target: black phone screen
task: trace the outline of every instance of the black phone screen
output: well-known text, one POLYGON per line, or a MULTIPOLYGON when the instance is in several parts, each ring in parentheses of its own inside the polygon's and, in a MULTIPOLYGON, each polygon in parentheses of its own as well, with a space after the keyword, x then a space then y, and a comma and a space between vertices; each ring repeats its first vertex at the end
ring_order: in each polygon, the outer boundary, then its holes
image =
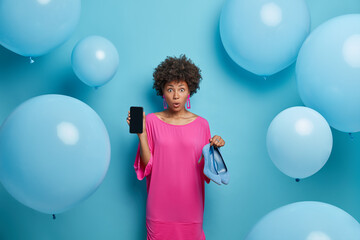
POLYGON ((136 107, 132 106, 131 108, 130 106, 130 133, 142 133, 143 131, 143 107, 136 107))

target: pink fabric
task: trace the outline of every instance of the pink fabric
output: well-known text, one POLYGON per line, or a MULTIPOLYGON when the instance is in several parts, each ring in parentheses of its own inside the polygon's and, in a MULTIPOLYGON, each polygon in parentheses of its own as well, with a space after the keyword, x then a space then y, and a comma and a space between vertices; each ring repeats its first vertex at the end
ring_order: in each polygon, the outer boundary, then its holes
POLYGON ((155 114, 151 113, 146 116, 146 127, 148 138, 148 142, 151 153, 151 158, 144 171, 140 166, 140 144, 139 144, 134 166, 137 177, 140 181, 146 176, 148 198, 147 196, 146 216, 147 240, 204 240, 205 236, 202 228, 204 207, 204 182, 211 182, 203 173, 204 161, 198 162, 202 154, 202 147, 207 144, 211 138, 209 125, 206 119, 199 116, 193 121, 185 125, 175 125, 169 124, 159 119, 155 114))

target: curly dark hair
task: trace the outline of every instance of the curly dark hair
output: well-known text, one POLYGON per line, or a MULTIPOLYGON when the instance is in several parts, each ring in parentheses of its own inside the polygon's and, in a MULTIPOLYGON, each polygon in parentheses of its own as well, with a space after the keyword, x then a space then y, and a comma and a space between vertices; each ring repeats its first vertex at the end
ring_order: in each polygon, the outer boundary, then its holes
POLYGON ((201 70, 188 58, 184 55, 180 55, 180 58, 172 57, 168 57, 156 67, 153 74, 154 82, 153 87, 156 91, 159 96, 163 96, 163 89, 166 83, 172 82, 173 80, 179 81, 184 80, 188 85, 191 96, 198 91, 196 89, 200 89, 199 85, 202 78, 201 74, 201 70))

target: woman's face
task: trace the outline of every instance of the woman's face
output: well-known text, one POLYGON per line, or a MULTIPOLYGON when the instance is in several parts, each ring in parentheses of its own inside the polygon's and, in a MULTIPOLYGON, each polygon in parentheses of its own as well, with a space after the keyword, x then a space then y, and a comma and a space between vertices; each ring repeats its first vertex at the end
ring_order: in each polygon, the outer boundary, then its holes
POLYGON ((174 81, 165 84, 163 91, 163 95, 167 103, 169 108, 174 111, 179 111, 184 109, 186 104, 187 98, 190 93, 187 83, 182 80, 178 81, 174 81))

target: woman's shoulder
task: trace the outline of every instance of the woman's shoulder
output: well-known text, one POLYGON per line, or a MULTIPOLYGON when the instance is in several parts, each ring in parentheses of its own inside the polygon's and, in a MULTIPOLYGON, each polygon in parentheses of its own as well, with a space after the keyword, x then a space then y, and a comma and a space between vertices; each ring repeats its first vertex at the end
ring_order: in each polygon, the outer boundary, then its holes
POLYGON ((195 119, 193 120, 196 120, 200 123, 202 124, 209 125, 207 120, 203 117, 194 113, 191 113, 193 118, 195 119))
POLYGON ((162 112, 156 112, 148 114, 149 118, 152 119, 158 119, 163 120, 163 117, 162 112))
POLYGON ((150 115, 150 114, 154 116, 161 117, 159 116, 163 113, 161 112, 155 112, 153 113, 148 114, 150 115))
POLYGON ((149 113, 145 115, 147 116, 145 117, 151 117, 156 113, 149 113))
POLYGON ((198 117, 196 118, 199 118, 201 122, 205 124, 205 125, 209 125, 208 121, 203 117, 199 115, 197 115, 198 117))
POLYGON ((156 115, 153 113, 148 113, 150 114, 146 114, 146 119, 145 117, 146 121, 147 126, 148 125, 152 125, 156 123, 156 115))

